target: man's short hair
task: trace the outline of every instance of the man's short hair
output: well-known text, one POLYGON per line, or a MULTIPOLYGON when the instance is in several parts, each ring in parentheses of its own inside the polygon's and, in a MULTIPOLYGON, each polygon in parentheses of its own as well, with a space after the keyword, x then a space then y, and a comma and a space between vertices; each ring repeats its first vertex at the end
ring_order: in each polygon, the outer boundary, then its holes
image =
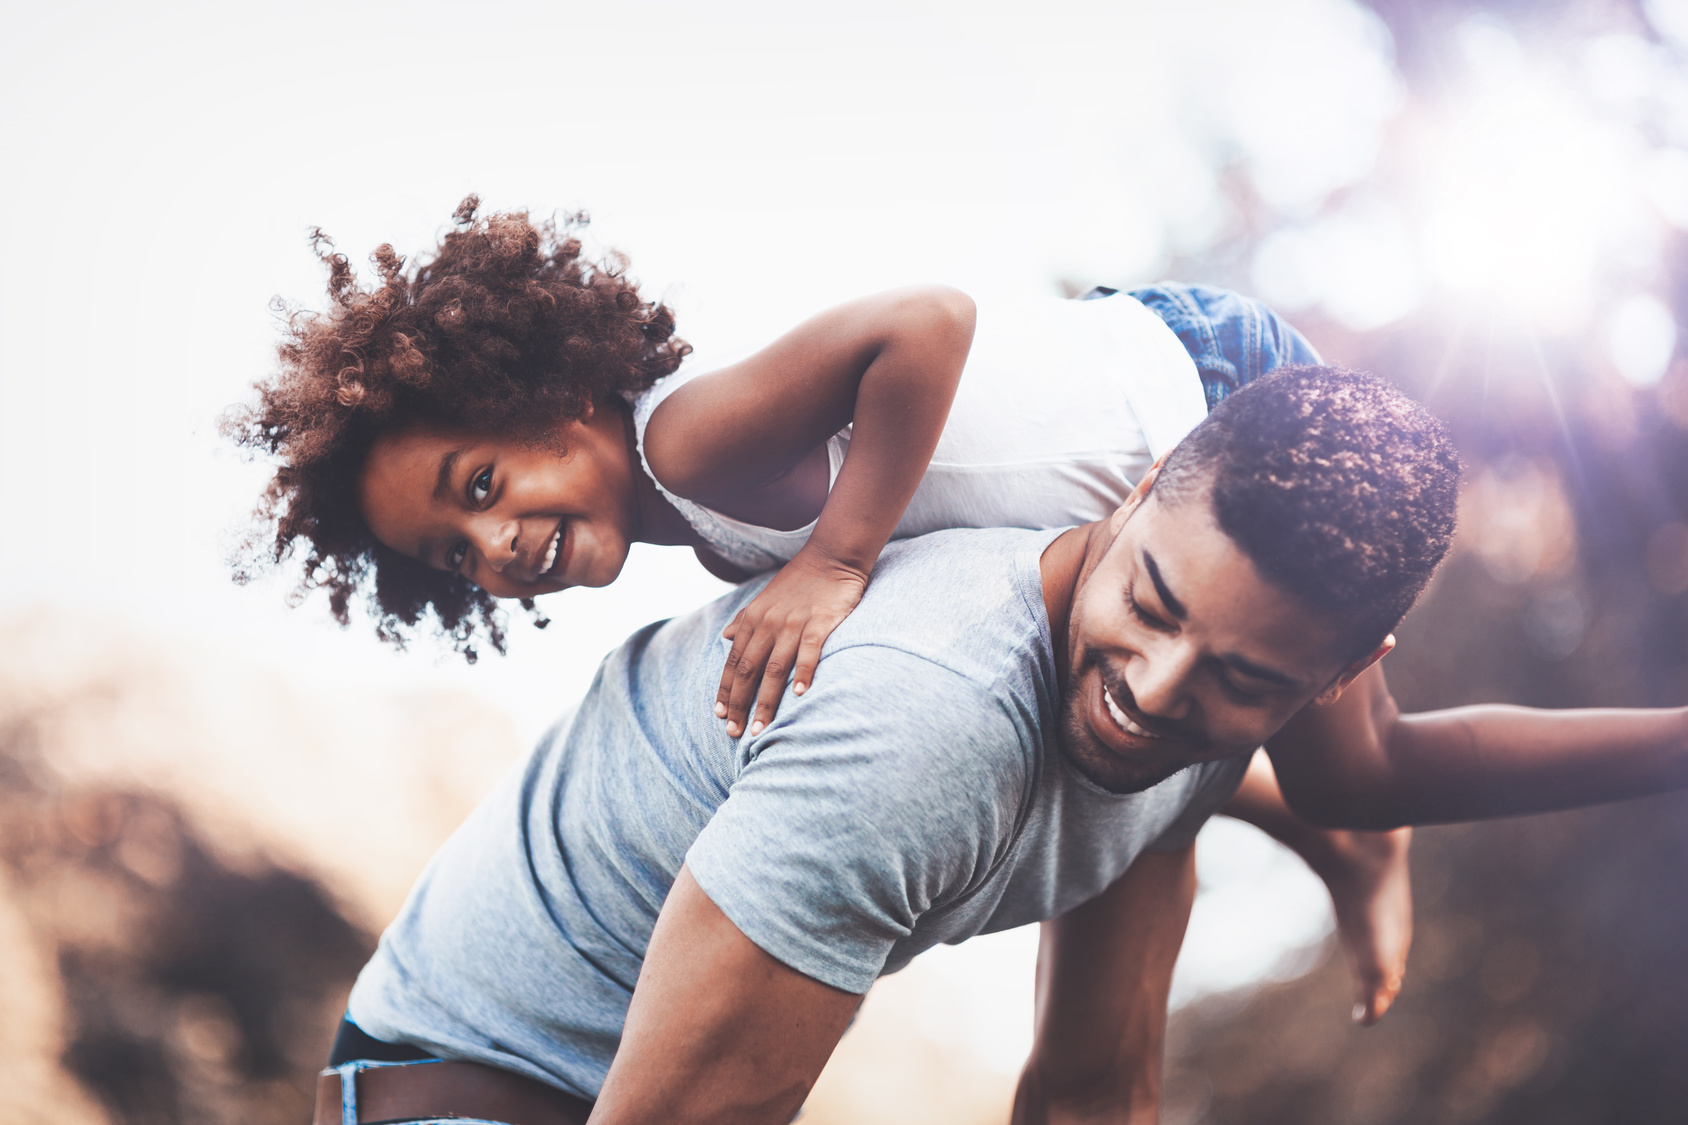
POLYGON ((1413 605, 1448 550, 1456 524, 1461 463, 1442 423, 1418 404, 1378 377, 1332 367, 1301 366, 1279 369, 1227 397, 1171 452, 1153 491, 1175 502, 1205 491, 1218 524, 1267 579, 1315 611, 1341 620, 1358 656, 1380 642, 1413 605))

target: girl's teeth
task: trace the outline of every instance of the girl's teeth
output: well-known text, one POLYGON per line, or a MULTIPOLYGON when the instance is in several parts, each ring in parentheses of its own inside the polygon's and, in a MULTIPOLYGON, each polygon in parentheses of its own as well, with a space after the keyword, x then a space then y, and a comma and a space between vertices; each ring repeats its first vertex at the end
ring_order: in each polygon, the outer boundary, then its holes
POLYGON ((549 573, 555 563, 560 543, 561 533, 561 526, 554 535, 548 546, 541 570, 542 575, 549 573))

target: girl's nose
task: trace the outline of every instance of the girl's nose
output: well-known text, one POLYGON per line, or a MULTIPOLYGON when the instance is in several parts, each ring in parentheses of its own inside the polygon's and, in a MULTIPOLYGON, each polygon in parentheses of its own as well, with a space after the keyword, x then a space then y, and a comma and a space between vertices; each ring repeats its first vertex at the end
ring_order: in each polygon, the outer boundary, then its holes
POLYGON ((512 520, 490 520, 482 524, 478 537, 480 549, 488 564, 500 572, 518 557, 519 524, 512 520))

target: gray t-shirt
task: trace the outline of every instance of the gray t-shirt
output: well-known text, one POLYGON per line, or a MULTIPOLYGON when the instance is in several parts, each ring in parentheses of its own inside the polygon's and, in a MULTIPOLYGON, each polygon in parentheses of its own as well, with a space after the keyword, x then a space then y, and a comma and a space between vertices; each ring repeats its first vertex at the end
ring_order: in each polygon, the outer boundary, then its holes
POLYGON ((521 1071, 587 1098, 596 1097, 617 1047, 624 1016, 659 908, 683 862, 714 903, 755 943, 781 961, 832 986, 859 993, 931 946, 1052 917, 1102 892, 1143 851, 1183 848, 1241 780, 1246 758, 1196 765, 1139 794, 1111 795, 1076 773, 1057 747, 1058 688, 1038 561, 1053 531, 951 530, 889 546, 859 607, 830 637, 810 691, 783 699, 777 719, 760 735, 733 741, 711 711, 728 645, 718 633, 764 584, 753 581, 689 615, 643 628, 605 659, 585 699, 462 825, 427 868, 352 991, 349 1014, 370 1035, 521 1071))

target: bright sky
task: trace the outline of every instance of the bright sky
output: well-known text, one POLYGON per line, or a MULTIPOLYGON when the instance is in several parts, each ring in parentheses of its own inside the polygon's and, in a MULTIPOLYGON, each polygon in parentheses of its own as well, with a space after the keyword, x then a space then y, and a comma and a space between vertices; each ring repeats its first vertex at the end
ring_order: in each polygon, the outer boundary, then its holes
POLYGON ((204 634, 323 675, 444 677, 498 698, 535 732, 580 688, 601 653, 643 620, 689 608, 718 588, 688 561, 650 550, 616 589, 554 596, 550 633, 516 629, 518 658, 466 671, 425 645, 402 659, 379 650, 361 626, 346 634, 325 625, 323 606, 283 611, 284 582, 237 590, 223 565, 262 477, 221 447, 214 418, 268 370, 276 334, 269 299, 320 302, 322 274, 304 244, 308 227, 321 224, 357 262, 383 240, 410 254, 428 248, 462 195, 477 190, 491 207, 588 208, 598 241, 630 253, 637 277, 678 306, 683 334, 702 348, 760 342, 831 302, 908 281, 943 280, 977 291, 1045 294, 1063 277, 1085 282, 1150 279, 1170 247, 1206 238, 1218 217, 1213 166, 1222 155, 1248 156, 1277 197, 1309 203, 1367 166, 1398 95, 1375 20, 1340 0, 1299 0, 1273 9, 1205 0, 1170 15, 1163 4, 855 4, 835 7, 743 4, 299 3, 284 5, 60 3, 21 10, 0 47, 0 192, 12 221, 0 274, 0 447, 1 609, 44 599, 105 607, 149 625, 204 634), (1313 97, 1321 82, 1342 82, 1352 97, 1313 97))
MULTIPOLYGON (((1457 191, 1492 160, 1481 121, 1569 122, 1589 158, 1642 159, 1584 115, 1553 115, 1508 39, 1472 30, 1466 48, 1492 63, 1477 125, 1440 141, 1425 165, 1451 169, 1415 202, 1362 197, 1332 219, 1312 218, 1329 192, 1367 175, 1403 102, 1382 25, 1348 0, 1008 3, 903 1, 841 4, 433 2, 145 5, 64 1, 14 10, 0 45, 0 198, 8 219, 0 287, 0 616, 40 601, 100 609, 134 625, 198 639, 276 663, 295 684, 454 685, 496 702, 531 736, 583 690, 601 654, 644 621, 689 609, 720 589, 681 552, 641 549, 616 587, 553 596, 549 632, 514 629, 513 658, 469 668, 425 643, 401 658, 380 648, 365 625, 333 629, 321 602, 286 610, 284 581, 234 588, 224 561, 263 477, 221 446, 214 419, 268 371, 276 335, 271 296, 315 304, 323 287, 305 232, 319 224, 358 262, 382 240, 409 254, 427 249, 464 193, 478 191, 490 207, 590 210, 597 239, 630 254, 636 275, 679 309, 682 334, 704 349, 760 342, 833 301, 909 281, 946 281, 983 294, 1050 294, 1062 278, 1082 284, 1152 280, 1173 250, 1203 245, 1225 219, 1215 169, 1236 162, 1270 204, 1308 221, 1261 251, 1256 284, 1288 309, 1318 303, 1360 328, 1401 316, 1427 284, 1481 284, 1499 268, 1492 238, 1532 236, 1483 224, 1508 196, 1457 191), (1453 232, 1438 258, 1419 226, 1453 232), (1489 228, 1490 243, 1457 237, 1489 228)), ((1212 980, 1239 984, 1325 925, 1318 905, 1284 906, 1302 888, 1255 907, 1253 960, 1229 941, 1213 959, 1212 980)), ((1667 311, 1638 292, 1613 321, 1613 355, 1653 379, 1676 336, 1667 311)), ((1538 206, 1540 222, 1636 192, 1590 171, 1538 206)), ((1621 101, 1628 45, 1617 43, 1587 66, 1621 101)), ((1688 157, 1678 150, 1652 170, 1650 183, 1688 183, 1688 157)), ((1234 882, 1263 888, 1255 859, 1234 882)))

